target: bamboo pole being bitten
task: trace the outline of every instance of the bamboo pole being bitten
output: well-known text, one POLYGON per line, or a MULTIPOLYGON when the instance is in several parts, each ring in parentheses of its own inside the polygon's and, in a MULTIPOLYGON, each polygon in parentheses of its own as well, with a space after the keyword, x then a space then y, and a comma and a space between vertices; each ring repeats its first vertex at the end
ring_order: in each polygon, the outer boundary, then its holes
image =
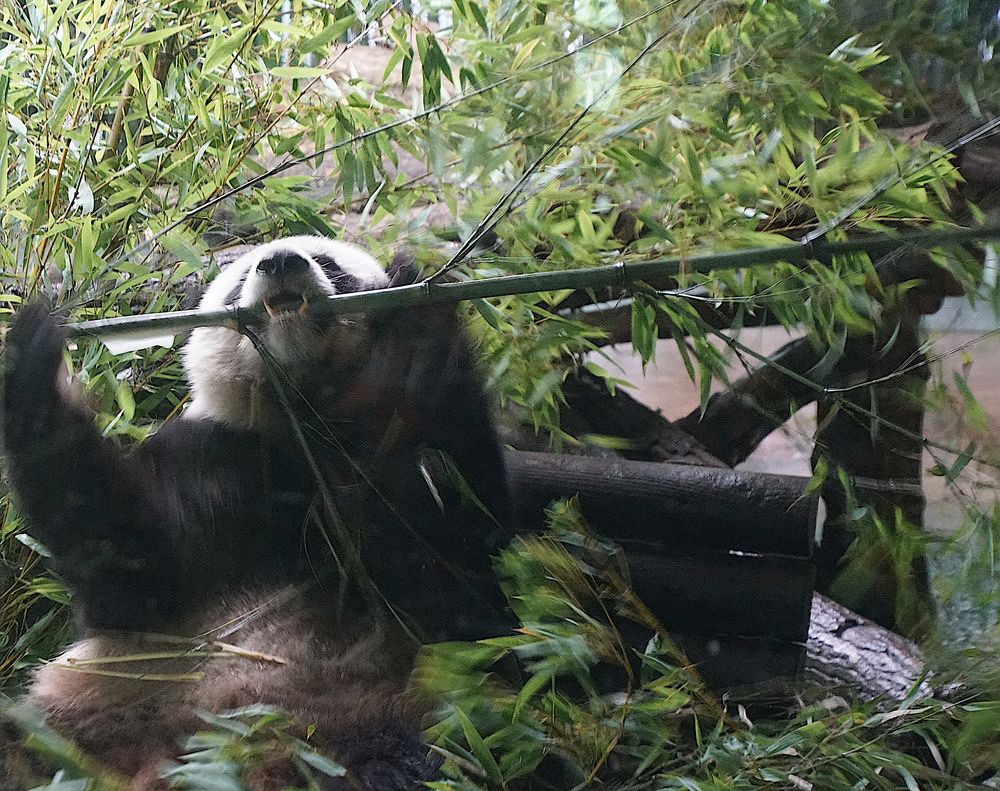
MULTIPOLYGON (((624 261, 614 264, 588 268, 505 276, 460 282, 424 282, 394 288, 338 295, 313 305, 311 311, 318 316, 359 313, 375 313, 406 306, 439 304, 528 293, 608 287, 624 288, 631 284, 686 273, 704 273, 780 262, 799 263, 849 253, 865 253, 873 257, 907 247, 923 248, 981 240, 1000 239, 1000 225, 985 225, 973 228, 940 229, 876 235, 860 239, 835 242, 818 241, 709 254, 670 257, 641 261, 624 261)), ((85 321, 68 324, 70 336, 77 339, 96 338, 105 339, 138 334, 172 335, 203 326, 250 326, 263 316, 263 308, 234 308, 210 311, 188 310, 85 321)))

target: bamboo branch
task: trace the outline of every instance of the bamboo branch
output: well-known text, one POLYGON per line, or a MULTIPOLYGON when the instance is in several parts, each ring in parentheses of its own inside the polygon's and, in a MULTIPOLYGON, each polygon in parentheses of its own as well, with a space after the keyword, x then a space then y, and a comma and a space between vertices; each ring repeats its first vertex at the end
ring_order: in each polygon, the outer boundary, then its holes
MULTIPOLYGON (((425 282, 394 288, 339 295, 313 305, 311 309, 316 317, 356 313, 376 313, 407 306, 442 304, 469 300, 539 292, 607 287, 622 288, 654 278, 682 274, 702 273, 782 262, 799 263, 811 260, 825 260, 834 255, 858 252, 876 256, 909 246, 924 247, 1000 238, 1000 225, 984 226, 973 228, 927 230, 836 242, 820 241, 708 254, 664 258, 646 261, 626 261, 592 268, 505 276, 466 282, 425 282)), ((210 311, 186 310, 164 313, 93 320, 68 324, 69 333, 72 338, 106 338, 139 333, 169 335, 204 326, 229 326, 236 329, 256 323, 263 315, 263 306, 252 308, 230 308, 210 311)))
POLYGON ((613 28, 553 57, 508 74, 484 85, 466 90, 439 104, 361 132, 347 139, 337 141, 310 153, 283 161, 235 186, 218 193, 183 213, 176 219, 117 258, 109 269, 150 247, 155 241, 181 225, 195 218, 228 199, 294 167, 309 163, 335 151, 344 149, 402 126, 435 116, 471 99, 475 98, 515 80, 527 72, 543 70, 613 36, 675 4, 676 0, 667 0, 613 28))

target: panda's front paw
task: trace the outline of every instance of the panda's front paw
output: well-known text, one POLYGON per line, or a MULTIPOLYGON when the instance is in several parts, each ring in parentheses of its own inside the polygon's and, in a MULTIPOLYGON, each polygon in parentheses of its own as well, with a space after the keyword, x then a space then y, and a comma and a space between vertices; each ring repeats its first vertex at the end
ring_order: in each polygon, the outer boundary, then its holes
POLYGON ((4 434, 8 437, 26 429, 33 419, 43 416, 49 407, 59 399, 58 377, 66 340, 66 330, 51 313, 51 306, 46 301, 36 301, 25 305, 17 312, 6 338, 4 353, 3 399, 4 434))

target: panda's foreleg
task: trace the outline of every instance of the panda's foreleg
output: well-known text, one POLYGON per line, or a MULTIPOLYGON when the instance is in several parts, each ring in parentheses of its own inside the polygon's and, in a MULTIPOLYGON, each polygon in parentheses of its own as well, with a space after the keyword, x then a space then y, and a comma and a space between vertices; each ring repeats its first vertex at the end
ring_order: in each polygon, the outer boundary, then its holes
POLYGON ((110 628, 147 628, 162 621, 176 605, 176 572, 170 538, 155 512, 150 471, 132 463, 112 441, 99 435, 88 410, 77 402, 62 379, 65 332, 42 303, 33 303, 21 308, 6 339, 3 391, 3 436, 10 480, 30 533, 52 553, 52 563, 74 590, 78 610, 87 626, 110 628))
POLYGON ((513 510, 504 460, 483 386, 463 329, 452 306, 433 307, 389 313, 371 321, 371 351, 360 379, 365 383, 366 406, 390 431, 377 424, 373 434, 387 437, 379 444, 375 480, 386 500, 393 504, 393 519, 386 521, 396 527, 391 539, 398 551, 373 559, 384 592, 416 615, 427 636, 436 639, 473 639, 491 634, 508 621, 504 600, 492 564, 492 558, 512 538, 513 510))
POLYGON ((496 535, 482 538, 493 552, 510 537, 513 517, 505 463, 482 381, 466 337, 453 308, 435 306, 391 313, 373 323, 371 356, 366 370, 374 409, 392 416, 399 424, 395 450, 401 457, 421 448, 443 451, 491 515, 496 535))

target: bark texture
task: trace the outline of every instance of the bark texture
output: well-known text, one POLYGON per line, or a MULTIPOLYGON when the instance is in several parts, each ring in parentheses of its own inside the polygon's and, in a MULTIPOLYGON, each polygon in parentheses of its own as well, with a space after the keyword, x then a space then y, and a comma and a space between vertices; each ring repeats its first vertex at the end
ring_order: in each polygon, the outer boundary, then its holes
POLYGON ((921 678, 925 672, 923 658, 916 644, 868 620, 819 593, 813 595, 805 668, 806 676, 823 684, 831 684, 848 692, 853 697, 868 699, 883 697, 893 700, 903 699, 919 681, 921 694, 931 695, 931 686, 921 678))

